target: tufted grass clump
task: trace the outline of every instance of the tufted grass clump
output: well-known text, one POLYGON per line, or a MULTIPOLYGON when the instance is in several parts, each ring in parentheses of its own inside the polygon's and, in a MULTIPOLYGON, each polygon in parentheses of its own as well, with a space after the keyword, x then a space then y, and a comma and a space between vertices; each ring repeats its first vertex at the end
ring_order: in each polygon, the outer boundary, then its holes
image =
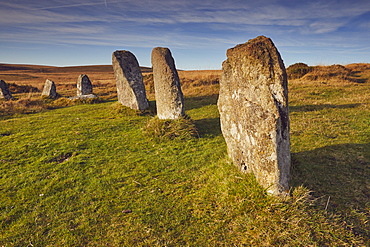
POLYGON ((73 104, 73 102, 67 98, 61 97, 63 98, 59 98, 55 100, 50 100, 52 101, 48 102, 48 107, 51 109, 61 108, 63 107, 72 106, 73 104))
POLYGON ((2 100, 0 100, 0 117, 6 117, 18 114, 28 114, 40 112, 46 110, 46 107, 41 99, 21 98, 22 99, 8 101, 2 100))
POLYGON ((136 110, 129 107, 123 105, 119 102, 116 102, 110 106, 110 112, 116 116, 154 116, 156 112, 155 109, 155 103, 151 102, 149 102, 149 108, 145 110, 136 110))
POLYGON ((194 124, 193 120, 187 116, 175 120, 167 119, 160 119, 156 116, 148 121, 146 125, 143 129, 144 133, 150 138, 157 141, 164 140, 189 140, 194 138, 199 137, 197 129, 194 124))
POLYGON ((85 104, 92 104, 103 103, 104 101, 105 100, 99 97, 95 97, 93 98, 81 98, 73 99, 72 101, 74 105, 85 104))
POLYGON ((91 98, 82 98, 74 99, 72 100, 68 98, 61 97, 55 100, 51 99, 43 99, 45 103, 49 109, 53 109, 71 106, 75 105, 88 104, 94 104, 103 103, 104 101, 105 100, 99 97, 91 98))
POLYGON ((117 116, 117 115, 124 116, 139 116, 141 113, 141 111, 129 108, 129 107, 123 105, 119 102, 115 102, 115 103, 111 105, 110 110, 111 113, 117 116))

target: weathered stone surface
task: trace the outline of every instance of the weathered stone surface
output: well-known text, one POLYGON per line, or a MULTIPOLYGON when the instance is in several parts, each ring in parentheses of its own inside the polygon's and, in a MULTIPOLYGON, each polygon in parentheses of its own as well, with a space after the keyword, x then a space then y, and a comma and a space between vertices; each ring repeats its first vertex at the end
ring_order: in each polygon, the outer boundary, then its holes
POLYGON ((174 60, 170 51, 168 48, 157 47, 152 50, 152 58, 151 56, 153 71, 153 75, 156 99, 157 113, 159 119, 177 119, 185 115, 184 104, 184 99, 177 70, 176 69, 174 60))
POLYGON ((57 98, 56 86, 54 82, 51 80, 47 79, 46 81, 41 95, 46 97, 53 98, 57 98))
POLYGON ((98 98, 96 95, 92 94, 87 94, 89 95, 78 95, 80 96, 69 97, 70 100, 79 100, 77 99, 84 100, 89 99, 98 98))
POLYGON ((245 43, 237 46, 227 51, 227 59, 223 62, 218 105, 222 130, 228 149, 228 153, 234 163, 244 172, 252 172, 260 183, 271 193, 276 195, 283 194, 289 190, 290 161, 290 137, 289 133, 290 125, 289 120, 287 79, 285 67, 278 51, 271 40, 262 35, 245 43))
POLYGON ((0 80, 0 99, 3 99, 10 100, 14 99, 6 83, 4 82, 6 81, 0 80))
POLYGON ((77 96, 86 95, 92 94, 93 90, 92 84, 88 76, 83 74, 80 74, 77 81, 77 96))
POLYGON ((148 108, 149 104, 147 98, 142 76, 139 64, 136 58, 131 52, 127 51, 115 51, 112 55, 112 64, 116 80, 118 101, 123 105, 137 110, 144 110, 148 108))

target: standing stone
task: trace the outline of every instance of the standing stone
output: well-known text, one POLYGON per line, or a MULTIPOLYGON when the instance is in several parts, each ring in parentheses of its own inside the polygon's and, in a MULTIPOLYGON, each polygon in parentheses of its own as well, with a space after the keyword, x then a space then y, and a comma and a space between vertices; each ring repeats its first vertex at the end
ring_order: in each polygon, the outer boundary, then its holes
POLYGON ((151 56, 153 71, 153 75, 156 99, 157 113, 159 119, 177 119, 185 115, 184 104, 184 99, 177 70, 176 69, 174 60, 169 49, 167 48, 157 47, 152 50, 152 58, 151 56))
POLYGON ((11 100, 13 100, 14 99, 6 83, 4 82, 6 81, 0 80, 0 99, 11 100))
POLYGON ((150 106, 146 97, 146 93, 140 68, 138 62, 136 58, 131 52, 127 51, 115 51, 112 55, 112 64, 116 80, 118 101, 123 105, 137 110, 144 110, 150 106))
POLYGON ((245 43, 232 48, 227 51, 227 60, 223 61, 218 104, 220 115, 221 127, 228 149, 228 153, 234 163, 244 172, 252 172, 261 185, 265 187, 269 193, 277 195, 285 194, 289 189, 290 161, 290 128, 288 108, 288 99, 287 78, 285 67, 278 51, 271 40, 262 35, 245 43))
POLYGON ((56 86, 54 82, 48 79, 46 81, 41 95, 46 97, 53 98, 57 98, 56 86))
POLYGON ((77 82, 77 96, 88 95, 92 94, 93 90, 92 84, 87 75, 82 74, 80 75, 79 76, 77 82))

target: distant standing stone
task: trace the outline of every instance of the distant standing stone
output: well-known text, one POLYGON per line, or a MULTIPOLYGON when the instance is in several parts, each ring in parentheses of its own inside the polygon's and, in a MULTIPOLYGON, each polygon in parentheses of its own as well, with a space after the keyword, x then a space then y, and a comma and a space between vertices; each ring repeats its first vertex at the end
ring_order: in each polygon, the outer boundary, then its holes
POLYGON ((12 100, 14 99, 6 83, 4 82, 6 81, 0 80, 0 99, 12 100))
POLYGON ((47 97, 52 98, 56 98, 57 96, 56 87, 55 83, 51 80, 47 79, 46 81, 41 95, 47 97))
POLYGON ((147 100, 145 88, 139 64, 136 58, 131 52, 122 50, 113 52, 112 57, 112 64, 116 80, 118 101, 123 105, 137 110, 146 110, 149 106, 148 100, 147 100))
POLYGON ((83 74, 79 75, 77 82, 77 96, 87 95, 92 94, 93 90, 92 84, 88 76, 86 75, 83 74))
POLYGON ((290 137, 289 132, 290 128, 288 108, 288 99, 287 78, 285 67, 278 51, 271 40, 262 35, 245 43, 232 48, 227 51, 227 59, 223 62, 218 105, 220 115, 221 127, 228 149, 228 153, 234 163, 244 172, 252 172, 260 183, 272 194, 279 195, 287 192, 289 188, 290 165, 291 161, 290 150, 290 137))
POLYGON ((157 114, 159 119, 177 119, 185 115, 184 104, 184 99, 177 70, 176 69, 174 60, 169 49, 167 48, 157 47, 152 50, 152 56, 151 58, 152 62, 155 93, 157 110, 157 114))

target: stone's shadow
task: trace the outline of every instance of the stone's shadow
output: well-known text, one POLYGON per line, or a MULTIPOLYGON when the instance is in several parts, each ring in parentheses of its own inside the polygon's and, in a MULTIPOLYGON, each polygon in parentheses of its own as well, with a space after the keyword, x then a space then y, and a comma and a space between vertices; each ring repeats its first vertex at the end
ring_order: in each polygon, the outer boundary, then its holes
MULTIPOLYGON (((218 136, 222 134, 221 129, 220 122, 220 118, 218 117, 216 118, 206 118, 195 120, 194 119, 194 123, 198 131, 200 137, 213 137, 218 136)), ((185 110, 187 111, 201 108, 205 106, 212 105, 216 105, 218 100, 218 94, 214 94, 209 96, 189 97, 185 98, 185 110)))
POLYGON ((188 110, 197 109, 207 105, 216 105, 217 103, 218 98, 218 94, 214 94, 214 95, 205 96, 193 97, 185 97, 185 108, 186 112, 188 110))
POLYGON ((222 135, 220 123, 220 118, 204 118, 206 119, 202 119, 196 120, 194 121, 200 137, 213 137, 217 136, 222 135))
POLYGON ((355 108, 360 106, 362 104, 358 103, 355 103, 357 104, 352 104, 336 105, 328 104, 316 105, 312 105, 294 106, 289 106, 289 111, 292 112, 305 112, 314 111, 318 111, 326 109, 340 109, 355 108))
MULTIPOLYGON (((370 143, 364 144, 344 144, 324 147, 309 151, 300 152, 296 153, 292 153, 292 166, 291 183, 292 187, 302 185, 313 191, 315 197, 322 197, 325 203, 330 195, 330 201, 328 205, 328 210, 334 210, 345 211, 351 208, 364 212, 369 209, 370 205, 370 143)), ((368 230, 370 232, 370 225, 368 230)))

